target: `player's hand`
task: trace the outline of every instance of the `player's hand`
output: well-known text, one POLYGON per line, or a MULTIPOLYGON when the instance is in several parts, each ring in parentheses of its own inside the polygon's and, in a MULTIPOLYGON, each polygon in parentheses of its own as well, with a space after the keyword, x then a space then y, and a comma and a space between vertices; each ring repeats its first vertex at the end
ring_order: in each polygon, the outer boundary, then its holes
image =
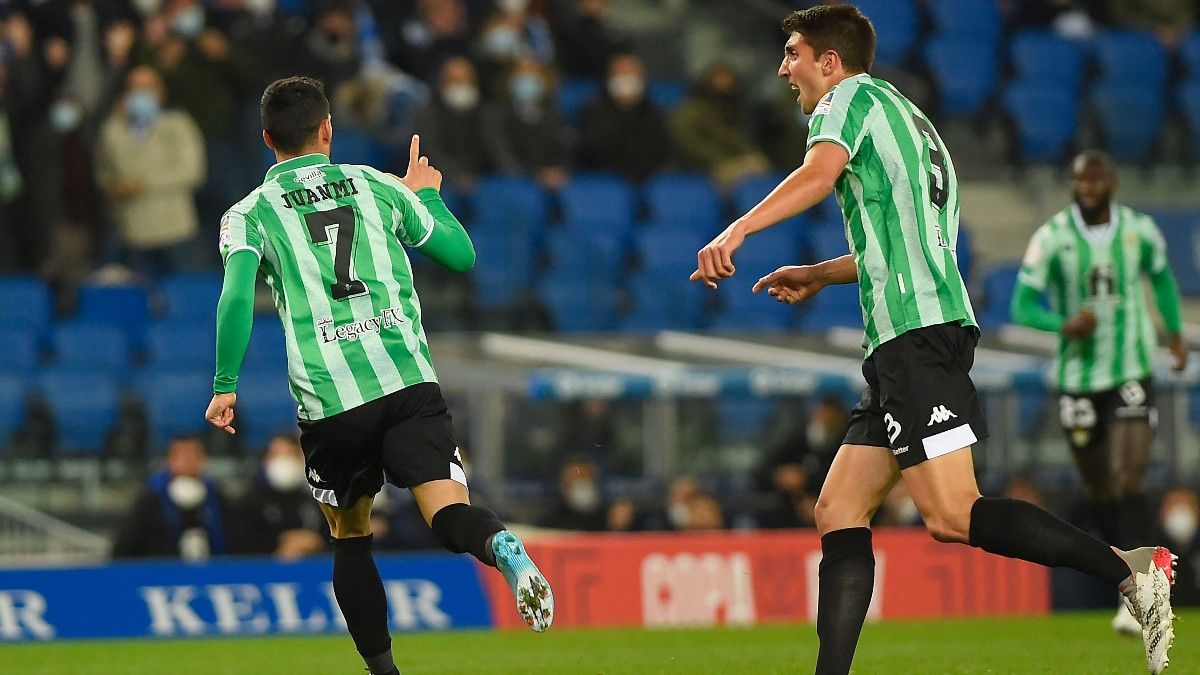
POLYGON ((431 188, 440 191, 442 180, 442 173, 430 165, 428 157, 421 156, 419 145, 420 141, 419 136, 414 134, 410 146, 409 160, 406 174, 401 180, 408 188, 414 192, 424 188, 431 188))
POLYGON ((1171 337, 1168 347, 1174 359, 1172 366, 1173 370, 1178 371, 1183 371, 1186 367, 1189 356, 1188 346, 1181 335, 1177 334, 1171 337))
POLYGON ((234 407, 236 403, 236 393, 215 393, 205 413, 206 420, 216 427, 225 431, 230 434, 236 434, 236 430, 231 426, 234 419, 234 407))
POLYGON ((717 289, 717 281, 730 277, 735 273, 736 269, 732 261, 732 254, 741 246, 745 239, 745 235, 740 227, 735 224, 729 227, 698 252, 697 257, 697 269, 689 277, 689 281, 701 281, 710 288, 717 289))
POLYGON ((757 294, 764 288, 768 288, 768 295, 783 303, 792 304, 810 299, 827 285, 816 277, 815 266, 805 265, 803 266, 787 266, 779 268, 773 272, 759 279, 753 287, 752 291, 757 294))
POLYGON ((1093 311, 1085 308, 1076 315, 1065 322, 1062 327, 1061 332, 1065 337, 1077 339, 1084 338, 1091 336, 1095 329, 1096 325, 1096 318, 1093 311))

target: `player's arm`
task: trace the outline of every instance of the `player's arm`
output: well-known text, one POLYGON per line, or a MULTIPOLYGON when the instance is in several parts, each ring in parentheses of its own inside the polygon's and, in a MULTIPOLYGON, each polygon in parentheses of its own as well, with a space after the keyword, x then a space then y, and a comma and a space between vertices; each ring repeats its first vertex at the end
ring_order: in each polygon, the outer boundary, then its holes
POLYGON ((1168 346, 1175 359, 1174 368, 1181 371, 1186 366, 1188 355, 1187 345, 1182 336, 1182 325, 1181 296, 1175 276, 1169 267, 1164 265, 1159 271, 1150 275, 1155 301, 1168 334, 1168 346))
POLYGON ((214 395, 205 413, 205 418, 213 425, 231 434, 236 433, 232 426, 238 376, 248 344, 252 326, 256 274, 263 252, 263 243, 258 229, 248 221, 246 215, 231 211, 222 218, 220 241, 221 255, 225 262, 225 272, 221 295, 218 302, 216 326, 216 372, 213 385, 214 395))
POLYGON ((1064 324, 1063 317, 1043 306, 1042 301, 1042 292, 1018 279, 1010 304, 1010 311, 1013 321, 1017 324, 1040 330, 1056 333, 1062 331, 1064 324))
MULTIPOLYGON (((762 230, 812 207, 824 200, 831 192, 837 179, 849 162, 849 153, 841 144, 833 142, 815 142, 806 154, 804 163, 786 178, 760 202, 735 221, 698 253, 697 270, 689 277, 693 281, 701 281, 714 289, 718 280, 732 276, 735 270, 731 256, 744 241, 745 237, 762 230)), ((857 279, 857 273, 849 280, 834 283, 850 283, 857 279)))
POLYGON ((389 174, 384 175, 386 186, 393 195, 401 214, 399 235, 404 242, 436 262, 456 272, 467 272, 474 266, 476 256, 471 240, 460 222, 449 210, 440 195, 442 173, 429 164, 428 157, 420 156, 420 137, 414 134, 410 147, 410 155, 406 175, 401 179, 389 174))
POLYGON ((857 266, 852 255, 848 254, 812 265, 792 266, 782 267, 759 279, 751 291, 757 293, 764 288, 768 288, 768 294, 777 300, 789 304, 804 301, 811 298, 827 285, 855 283, 859 280, 857 266))
POLYGON ((415 248, 427 257, 456 272, 466 272, 473 268, 476 258, 476 254, 469 236, 458 219, 449 211, 436 188, 421 188, 416 194, 420 201, 432 216, 433 226, 423 243, 416 244, 415 248))

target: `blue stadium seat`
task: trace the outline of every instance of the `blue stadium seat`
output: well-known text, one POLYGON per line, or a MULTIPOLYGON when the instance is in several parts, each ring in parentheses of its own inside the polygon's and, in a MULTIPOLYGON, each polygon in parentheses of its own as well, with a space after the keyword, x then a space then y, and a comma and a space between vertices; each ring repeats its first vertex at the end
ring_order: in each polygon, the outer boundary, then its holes
POLYGON ((391 166, 396 157, 396 153, 394 149, 372 138, 367 134, 358 130, 343 125, 338 128, 334 144, 335 160, 339 163, 371 166, 383 170, 391 166))
MULTIPOLYGON (((1092 39, 1093 51, 1101 72, 1102 79, 1123 82, 1137 82, 1143 85, 1155 85, 1160 87, 1166 82, 1168 71, 1168 57, 1163 45, 1150 33, 1137 30, 1119 29, 1101 31, 1092 39)), ((1127 106, 1139 105, 1144 101, 1132 96, 1127 99, 1127 106)), ((1133 108, 1126 107, 1127 113, 1133 108)))
POLYGON ((41 342, 37 332, 20 324, 18 324, 5 330, 4 347, 0 351, 0 373, 16 375, 29 373, 38 363, 40 355, 40 348, 41 342))
POLYGON ((620 318, 619 325, 622 330, 638 332, 669 329, 688 330, 700 327, 707 291, 701 284, 690 282, 685 275, 648 271, 643 271, 630 276, 627 281, 631 304, 630 310, 620 318))
POLYGON ((573 125, 577 123, 582 112, 587 105, 600 94, 601 84, 598 80, 583 78, 570 78, 561 82, 556 93, 556 97, 560 112, 564 120, 569 124, 573 125))
POLYGON ((286 370, 287 364, 287 354, 283 327, 278 317, 265 315, 254 318, 252 330, 244 360, 244 368, 249 369, 261 368, 286 370))
POLYGON ((53 302, 49 291, 44 283, 35 277, 15 276, 0 276, 0 298, 5 299, 0 305, 0 323, 9 326, 22 326, 33 332, 40 338, 44 335, 53 314, 53 302))
POLYGON ((687 95, 688 85, 685 81, 659 81, 651 82, 647 88, 647 95, 651 102, 664 112, 669 112, 679 104, 687 95))
POLYGON ((620 233, 607 232, 602 229, 587 229, 580 227, 554 231, 547 234, 546 249, 549 259, 549 265, 552 270, 573 270, 598 282, 612 284, 622 267, 627 250, 625 237, 620 233))
POLYGON ((971 38, 978 46, 993 45, 998 43, 1003 27, 1003 20, 996 0, 929 0, 928 7, 934 26, 939 32, 971 38))
POLYGON ((796 221, 789 220, 760 231, 746 238, 743 244, 733 255, 733 262, 737 268, 739 277, 752 281, 782 266, 802 263, 801 244, 801 231, 796 221))
POLYGON ((983 310, 976 309, 977 317, 983 329, 991 329, 1003 325, 1012 323, 1011 315, 1009 310, 1020 264, 1006 264, 995 267, 988 272, 983 281, 983 310))
POLYGON ((285 370, 248 370, 239 377, 238 411, 242 418, 242 425, 235 427, 248 445, 256 449, 264 446, 271 436, 278 432, 298 433, 297 422, 297 405, 291 394, 285 370))
POLYGON ((955 252, 956 257, 960 274, 969 287, 971 281, 974 269, 974 255, 973 236, 970 230, 965 224, 960 221, 955 252))
MULTIPOLYGON (((793 323, 794 312, 789 308, 776 302, 767 296, 752 296, 753 302, 723 305, 708 319, 706 329, 718 331, 755 331, 778 332, 788 329, 793 323)), ((738 289, 747 295, 751 295, 747 288, 743 287, 738 289)))
POLYGON ((560 199, 564 221, 589 222, 610 222, 622 224, 634 222, 635 217, 635 200, 633 191, 628 182, 614 175, 597 173, 576 173, 561 190, 560 199))
POLYGON ((845 255, 850 252, 848 240, 843 228, 828 226, 811 229, 808 234, 808 239, 811 251, 812 258, 817 261, 827 260, 845 255))
POLYGON ((951 115, 972 115, 981 111, 994 89, 997 80, 998 66, 995 48, 969 35, 943 35, 934 36, 926 45, 924 54, 926 63, 931 71, 938 91, 938 98, 942 111, 951 115))
POLYGON ((130 345, 135 350, 140 349, 143 343, 145 330, 149 322, 150 314, 148 296, 145 289, 139 286, 111 286, 85 285, 79 289, 77 318, 88 322, 109 324, 122 329, 127 337, 130 345))
POLYGON ((685 278, 696 269, 698 251, 711 240, 717 231, 708 231, 669 224, 651 224, 635 234, 635 244, 641 268, 645 270, 653 270, 668 274, 681 275, 685 278))
POLYGON ((1118 162, 1143 162, 1148 159, 1159 137, 1163 123, 1165 105, 1162 85, 1140 80, 1118 81, 1109 80, 1099 83, 1092 88, 1092 107, 1099 122, 1104 139, 1104 147, 1118 162))
POLYGON ((1184 82, 1180 85, 1177 92, 1178 102, 1178 108, 1185 119, 1191 144, 1191 153, 1193 160, 1200 159, 1200 73, 1194 78, 1184 82))
POLYGON ((23 424, 26 410, 27 387, 25 381, 20 377, 7 371, 0 371, 0 453, 6 450, 15 432, 19 430, 23 424))
POLYGON ((54 421, 60 451, 67 453, 98 453, 102 451, 107 435, 116 422, 120 401, 120 390, 111 372, 104 369, 85 369, 74 366, 58 366, 47 368, 38 377, 38 390, 49 409, 54 421))
POLYGON ((1038 29, 1022 30, 1011 38, 1009 50, 1011 60, 1017 80, 1034 80, 1050 86, 1066 89, 1072 94, 1077 93, 1085 71, 1085 50, 1078 42, 1065 38, 1050 30, 1038 29))
POLYGON ((892 66, 903 66, 919 34, 919 15, 915 0, 856 0, 855 4, 871 21, 876 31, 876 61, 892 66))
POLYGON ((1179 48, 1179 54, 1185 70, 1188 76, 1193 78, 1200 77, 1200 30, 1194 30, 1184 39, 1179 48))
POLYGON ((645 194, 650 218, 655 221, 664 222, 671 222, 698 227, 716 226, 722 220, 722 213, 720 197, 707 177, 698 174, 682 173, 659 173, 648 180, 645 186, 645 194))
POLYGON ((1195 212, 1191 211, 1169 211, 1151 213, 1166 240, 1168 257, 1171 268, 1174 272, 1182 294, 1193 297, 1200 296, 1200 257, 1196 253, 1200 248, 1200 229, 1195 212))
POLYGON ((1050 80, 1033 81, 1027 80, 1014 82, 1007 86, 1002 97, 1004 109, 1015 125, 1019 143, 1019 151, 1022 161, 1038 163, 1060 163, 1068 151, 1075 136, 1078 124, 1077 114, 1078 100, 1072 91, 1050 80))
POLYGON ((165 315, 174 318, 190 318, 212 320, 216 317, 216 310, 223 283, 223 276, 218 273, 195 273, 175 275, 164 280, 160 289, 164 302, 165 315))
POLYGON ((146 352, 148 366, 154 367, 170 367, 182 369, 200 369, 213 371, 215 359, 215 324, 210 320, 182 319, 167 319, 153 323, 147 331, 146 352))
POLYGON ((596 284, 574 275, 557 275, 542 277, 537 286, 538 298, 549 314, 554 327, 559 331, 572 332, 606 330, 614 327, 614 306, 613 287, 608 284, 596 284))
POLYGON ((717 427, 724 442, 754 442, 764 436, 771 417, 774 412, 774 404, 771 400, 748 396, 740 397, 720 396, 716 401, 717 427))
POLYGON ((468 230, 477 254, 476 263, 471 273, 471 278, 475 281, 472 298, 478 307, 487 310, 501 310, 514 308, 531 282, 533 267, 533 243, 528 228, 517 226, 506 228, 502 226, 476 224, 468 230))
POLYGON ((537 183, 530 179, 522 177, 512 177, 492 175, 481 178, 470 195, 469 200, 472 219, 475 223, 495 224, 510 226, 519 225, 531 228, 543 227, 548 219, 548 200, 546 194, 537 183))
POLYGON ((117 326, 84 320, 77 320, 58 323, 52 331, 52 341, 55 363, 72 366, 103 369, 111 369, 120 375, 131 363, 131 352, 128 340, 124 332, 117 326))
POLYGON ((741 215, 757 204, 779 184, 787 175, 781 172, 772 172, 746 178, 734 186, 730 196, 735 215, 741 215))
MULTIPOLYGON (((212 369, 174 369, 150 370, 141 378, 138 390, 147 418, 149 446, 153 452, 164 452, 168 442, 173 436, 199 434, 205 431, 207 423, 204 418, 204 412, 212 396, 211 391, 212 369)), ((240 415, 243 403, 239 395, 237 411, 240 415)))
POLYGON ((860 329, 864 326, 858 284, 845 284, 829 286, 823 289, 811 300, 801 305, 804 312, 800 320, 800 326, 807 330, 825 330, 835 327, 843 327, 860 329))

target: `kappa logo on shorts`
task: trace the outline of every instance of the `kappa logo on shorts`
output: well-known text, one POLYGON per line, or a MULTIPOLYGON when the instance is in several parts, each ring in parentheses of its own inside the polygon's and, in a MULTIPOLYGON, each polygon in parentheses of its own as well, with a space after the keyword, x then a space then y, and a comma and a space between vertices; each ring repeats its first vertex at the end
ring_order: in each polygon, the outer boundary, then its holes
POLYGON ((324 481, 314 469, 310 467, 307 471, 307 476, 310 482, 315 483, 320 483, 324 481))
POLYGON ((931 417, 927 425, 928 426, 932 426, 936 423, 942 423, 958 416, 948 409, 943 405, 933 407, 931 417))

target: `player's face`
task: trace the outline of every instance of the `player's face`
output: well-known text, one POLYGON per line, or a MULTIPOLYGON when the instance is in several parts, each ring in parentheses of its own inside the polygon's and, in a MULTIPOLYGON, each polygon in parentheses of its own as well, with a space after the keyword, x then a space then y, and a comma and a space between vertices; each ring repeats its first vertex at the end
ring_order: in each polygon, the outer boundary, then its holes
POLYGON ((1102 162, 1081 160, 1075 163, 1072 172, 1072 186, 1073 198, 1083 211, 1093 211, 1107 206, 1115 190, 1115 178, 1109 166, 1102 162))
POLYGON ((799 33, 793 32, 785 44, 784 55, 777 74, 787 80, 792 89, 799 92, 797 100, 805 114, 811 114, 822 96, 827 94, 821 65, 815 56, 813 48, 801 38, 799 33))

